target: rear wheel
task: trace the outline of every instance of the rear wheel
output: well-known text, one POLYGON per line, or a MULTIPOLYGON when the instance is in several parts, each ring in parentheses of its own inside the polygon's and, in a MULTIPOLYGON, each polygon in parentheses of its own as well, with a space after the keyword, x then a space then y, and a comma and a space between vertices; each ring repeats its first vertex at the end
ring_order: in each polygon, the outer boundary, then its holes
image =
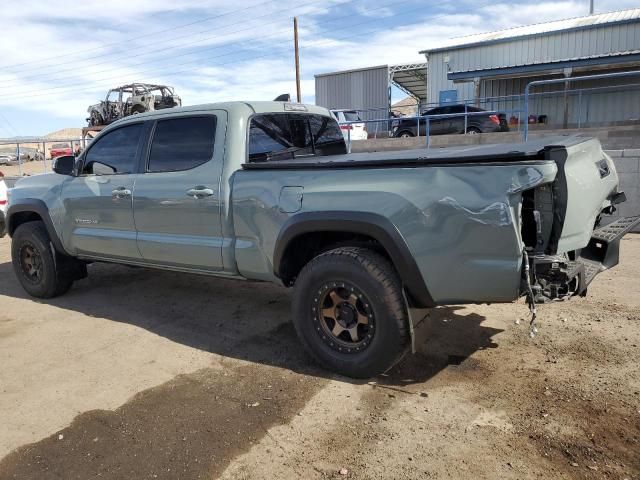
POLYGON ((402 131, 396 136, 399 138, 407 138, 414 137, 413 133, 409 131, 402 131))
POLYGON ((467 134, 471 134, 473 135, 481 133, 480 129, 479 129, 476 127, 468 127, 466 132, 467 134))
POLYGON ((377 253, 367 249, 354 247, 342 247, 324 253, 315 258, 304 267, 296 282, 293 309, 294 324, 301 341, 314 358, 327 369, 355 378, 368 378, 384 372, 396 363, 405 351, 409 343, 408 318, 405 306, 400 279, 389 261, 377 253))
POLYGON ((15 274, 25 291, 36 298, 50 298, 64 294, 70 289, 74 280, 86 276, 86 266, 77 260, 57 253, 53 248, 43 222, 39 221, 25 223, 19 226, 14 233, 12 241, 12 262, 15 274))

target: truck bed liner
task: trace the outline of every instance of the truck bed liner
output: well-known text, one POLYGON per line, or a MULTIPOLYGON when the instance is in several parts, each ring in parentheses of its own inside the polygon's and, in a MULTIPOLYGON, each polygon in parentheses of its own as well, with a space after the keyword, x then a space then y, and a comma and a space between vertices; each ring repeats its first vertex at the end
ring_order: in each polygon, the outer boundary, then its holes
POLYGON ((354 153, 350 154, 326 156, 299 157, 294 159, 278 160, 270 160, 243 164, 242 169, 303 169, 326 168, 359 168, 367 167, 372 168, 394 167, 450 165, 480 163, 496 164, 518 162, 533 162, 548 161, 546 150, 555 147, 565 147, 588 141, 588 137, 573 136, 546 137, 523 143, 484 145, 468 147, 456 147, 377 152, 354 153))

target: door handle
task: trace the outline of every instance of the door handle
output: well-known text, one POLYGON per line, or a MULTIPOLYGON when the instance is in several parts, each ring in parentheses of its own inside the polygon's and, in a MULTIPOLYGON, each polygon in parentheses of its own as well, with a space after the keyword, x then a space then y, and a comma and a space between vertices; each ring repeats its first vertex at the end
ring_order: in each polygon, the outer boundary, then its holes
POLYGON ((187 196, 189 196, 195 198, 202 198, 206 197, 213 196, 215 192, 211 189, 207 187, 203 186, 197 186, 190 189, 187 192, 187 196))
POLYGON ((122 198, 126 197, 131 196, 131 190, 127 189, 124 187, 119 187, 119 188, 112 190, 112 196, 116 197, 117 198, 122 198))

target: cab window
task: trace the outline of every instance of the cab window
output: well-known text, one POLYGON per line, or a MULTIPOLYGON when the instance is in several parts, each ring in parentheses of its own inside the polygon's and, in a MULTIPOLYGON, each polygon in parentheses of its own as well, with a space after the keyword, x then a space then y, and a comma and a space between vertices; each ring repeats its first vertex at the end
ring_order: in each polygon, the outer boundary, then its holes
POLYGON ((83 174, 107 175, 133 173, 136 169, 136 155, 142 131, 142 123, 130 124, 108 132, 93 142, 85 157, 83 169, 83 174))
POLYGON ((162 172, 188 170, 208 162, 213 156, 216 127, 216 116, 202 116, 200 117, 187 117, 162 120, 157 122, 151 145, 147 170, 149 172, 162 172))
POLYGON ((252 117, 249 130, 249 161, 254 162, 292 159, 302 157, 342 154, 346 153, 346 146, 338 124, 335 119, 327 116, 308 114, 273 113, 275 114, 260 114, 252 117))

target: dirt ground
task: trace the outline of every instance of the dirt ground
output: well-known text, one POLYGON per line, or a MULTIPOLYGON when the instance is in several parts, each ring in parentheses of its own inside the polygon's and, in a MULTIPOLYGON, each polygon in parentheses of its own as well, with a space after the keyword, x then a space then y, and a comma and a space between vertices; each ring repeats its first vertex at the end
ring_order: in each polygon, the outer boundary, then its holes
MULTIPOLYGON (((22 164, 22 173, 30 175, 39 174, 47 172, 51 172, 52 165, 50 160, 46 160, 46 162, 38 161, 26 162, 22 164)), ((19 176, 20 172, 20 167, 17 165, 0 165, 0 171, 6 176, 19 176)))
POLYGON ((67 295, 47 302, 27 298, 15 279, 10 265, 9 239, 0 239, 0 458, 0 479, 214 479, 331 479, 409 479, 418 478, 457 479, 640 479, 640 235, 628 235, 622 242, 621 265, 597 277, 586 298, 540 307, 538 336, 528 337, 528 311, 523 303, 433 309, 417 330, 417 354, 406 358, 389 373, 362 383, 325 373, 301 350, 290 322, 290 291, 272 285, 238 282, 101 264, 90 265, 89 278, 77 283, 67 295))

